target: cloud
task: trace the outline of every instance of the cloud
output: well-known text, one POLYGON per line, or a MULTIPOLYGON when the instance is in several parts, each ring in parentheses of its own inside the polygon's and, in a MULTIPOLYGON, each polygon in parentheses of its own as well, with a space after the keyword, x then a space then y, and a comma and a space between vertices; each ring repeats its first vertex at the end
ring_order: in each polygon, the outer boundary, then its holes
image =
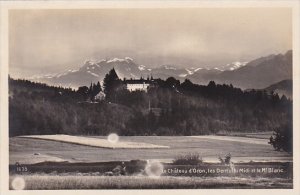
POLYGON ((130 56, 136 59, 140 64, 151 65, 159 65, 163 63, 174 63, 186 66, 199 65, 207 66, 221 63, 225 64, 234 61, 247 61, 265 55, 282 52, 292 48, 292 13, 290 8, 181 8, 171 9, 104 9, 82 10, 11 10, 9 14, 9 42, 10 52, 9 57, 11 70, 18 71, 35 74, 42 72, 55 72, 78 67, 86 58, 100 59, 108 57, 130 56))

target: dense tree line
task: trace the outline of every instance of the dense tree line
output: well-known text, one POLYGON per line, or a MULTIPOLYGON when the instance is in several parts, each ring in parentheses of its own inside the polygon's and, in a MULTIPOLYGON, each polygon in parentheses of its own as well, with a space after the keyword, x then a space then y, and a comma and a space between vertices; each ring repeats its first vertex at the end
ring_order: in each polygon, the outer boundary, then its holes
POLYGON ((283 96, 281 98, 276 94, 263 91, 243 91, 230 85, 218 85, 212 81, 206 86, 194 84, 188 80, 181 82, 171 77, 166 80, 156 79, 148 92, 140 91, 129 92, 123 82, 117 76, 113 69, 106 75, 102 88, 99 83, 93 84, 89 87, 83 86, 76 90, 54 87, 23 80, 16 80, 10 79, 9 83, 10 91, 9 107, 10 125, 10 136, 29 134, 57 134, 55 133, 106 135, 112 131, 121 135, 196 135, 235 131, 244 132, 269 131, 292 122, 292 101, 283 96), (102 90, 107 95, 104 101, 94 102, 94 96, 102 90))

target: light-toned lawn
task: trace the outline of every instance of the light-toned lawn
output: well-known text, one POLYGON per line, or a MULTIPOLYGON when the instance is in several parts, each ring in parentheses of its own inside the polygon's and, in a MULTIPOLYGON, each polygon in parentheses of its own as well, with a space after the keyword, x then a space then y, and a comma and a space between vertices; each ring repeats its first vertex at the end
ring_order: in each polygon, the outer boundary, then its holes
POLYGON ((156 145, 147 143, 139 142, 117 141, 119 142, 114 143, 110 142, 106 139, 105 139, 96 138, 92 137, 74 136, 59 134, 57 135, 39 135, 19 136, 21 137, 39 139, 56 141, 75 144, 102 148, 121 149, 125 148, 136 149, 146 149, 165 148, 169 148, 169 146, 156 145))
MULTIPOLYGON (((288 153, 275 151, 271 145, 259 144, 253 144, 253 143, 224 140, 224 136, 215 136, 210 139, 204 136, 203 138, 186 136, 120 136, 120 142, 126 142, 143 143, 147 144, 168 146, 171 148, 143 148, 133 149, 129 148, 111 149, 99 147, 92 147, 85 145, 74 144, 60 141, 60 142, 50 140, 26 138, 27 137, 11 137, 9 140, 9 156, 10 164, 14 164, 18 162, 22 164, 30 164, 31 159, 32 163, 36 163, 39 158, 41 162, 46 161, 43 159, 38 157, 32 158, 34 153, 40 153, 41 156, 46 156, 58 158, 71 162, 93 162, 116 161, 126 161, 136 159, 146 160, 151 159, 155 159, 164 162, 171 162, 176 156, 183 155, 190 153, 196 153, 200 155, 205 162, 219 162, 218 156, 224 157, 226 154, 231 153, 232 161, 234 162, 265 161, 279 161, 281 162, 292 161, 292 155, 288 153), (223 140, 217 139, 219 137, 223 138, 223 140)), ((100 142, 107 139, 105 136, 88 137, 93 138, 100 142)), ((49 158, 47 161, 52 161, 53 158, 49 158)))
MULTIPOLYGON (((292 188, 292 179, 267 178, 249 178, 227 177, 216 177, 212 178, 194 177, 167 177, 165 176, 156 178, 145 176, 73 176, 60 176, 38 175, 28 175, 26 176, 17 176, 18 177, 22 177, 25 181, 25 190, 44 190, 67 189, 171 189, 175 188, 180 189, 211 188, 283 188, 292 188)), ((16 176, 12 176, 10 178, 10 189, 13 189, 11 183, 16 176)))
POLYGON ((269 140, 269 138, 273 135, 273 131, 268 131, 264 132, 256 132, 252 133, 246 132, 223 132, 217 133, 217 135, 226 136, 230 136, 245 137, 252 138, 265 139, 269 140))
POLYGON ((202 139, 209 139, 225 141, 236 142, 252 144, 267 145, 269 145, 268 141, 269 141, 268 139, 250 138, 246 137, 228 136, 212 136, 208 135, 210 136, 190 136, 192 137, 202 139))

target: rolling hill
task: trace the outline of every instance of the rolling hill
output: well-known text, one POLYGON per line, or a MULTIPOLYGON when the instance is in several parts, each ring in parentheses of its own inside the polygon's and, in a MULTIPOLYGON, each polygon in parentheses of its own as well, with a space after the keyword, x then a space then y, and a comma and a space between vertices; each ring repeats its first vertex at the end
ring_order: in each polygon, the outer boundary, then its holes
POLYGON ((263 90, 265 90, 269 92, 270 92, 274 91, 273 92, 278 94, 280 96, 284 95, 288 98, 292 99, 293 97, 293 84, 292 80, 283 80, 279 82, 271 85, 268 87, 263 90))

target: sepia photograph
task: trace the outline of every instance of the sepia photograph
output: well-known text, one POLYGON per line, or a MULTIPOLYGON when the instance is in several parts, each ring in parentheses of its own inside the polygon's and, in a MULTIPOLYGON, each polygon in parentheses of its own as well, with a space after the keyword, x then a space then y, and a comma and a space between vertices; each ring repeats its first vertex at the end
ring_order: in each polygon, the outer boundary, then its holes
POLYGON ((7 98, 7 165, 8 179, 0 182, 5 182, 9 191, 64 190, 107 190, 234 189, 295 189, 299 184, 295 182, 295 167, 299 159, 294 152, 299 153, 298 148, 293 147, 295 131, 293 116, 295 117, 293 82, 299 75, 295 75, 295 57, 299 58, 298 46, 295 42, 295 10, 292 6, 133 6, 102 6, 85 8, 51 7, 15 8, 7 9, 7 70, 6 78, 7 90, 0 90, 7 98))

